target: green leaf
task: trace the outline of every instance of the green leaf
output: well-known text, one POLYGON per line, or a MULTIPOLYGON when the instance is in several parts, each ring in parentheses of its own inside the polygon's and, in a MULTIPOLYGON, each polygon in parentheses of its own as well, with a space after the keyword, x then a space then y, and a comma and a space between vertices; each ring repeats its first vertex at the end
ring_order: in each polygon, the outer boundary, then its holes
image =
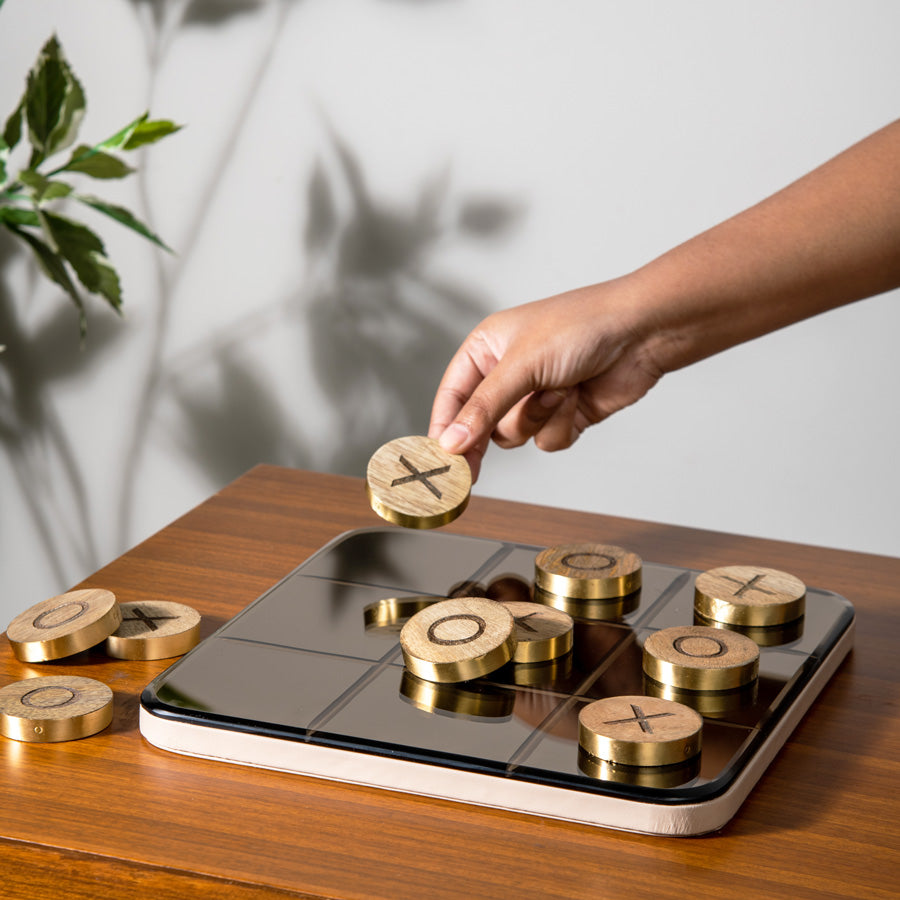
POLYGON ((37 213, 30 209, 26 209, 14 207, 0 207, 0 221, 10 225, 40 227, 40 221, 37 213))
POLYGON ((72 192, 73 188, 65 182, 55 181, 31 169, 21 170, 18 177, 20 182, 31 189, 33 203, 38 204, 54 199, 67 196, 72 192))
POLYGON ((89 291, 102 295, 117 311, 121 306, 121 291, 118 276, 106 257, 104 245, 98 236, 85 225, 45 211, 42 215, 50 237, 64 259, 71 265, 83 286, 89 291))
POLYGON ((116 221, 141 235, 168 252, 173 252, 159 237, 140 221, 127 209, 111 204, 89 195, 76 194, 75 198, 96 210, 112 218, 116 221))
POLYGON ((7 179, 6 172, 6 163, 9 153, 9 147, 4 139, 0 137, 0 185, 5 184, 7 179))
POLYGON ((4 127, 3 138, 9 149, 13 149, 18 143, 21 137, 22 127, 22 123, 25 101, 24 95, 19 104, 7 120, 4 127))
POLYGON ((64 289, 73 301, 78 311, 79 317, 79 327, 82 341, 86 333, 86 318, 83 301, 65 266, 63 258, 46 244, 35 236, 11 224, 6 224, 10 231, 29 245, 33 251, 40 267, 50 279, 64 289))
POLYGON ((87 146, 82 145, 74 150, 70 159, 66 164, 54 172, 65 171, 71 171, 80 172, 99 179, 116 179, 125 177, 135 171, 121 160, 119 158, 87 146))
POLYGON ((25 112, 33 149, 30 167, 35 168, 48 156, 66 147, 74 141, 85 109, 85 99, 81 86, 70 69, 55 34, 45 44, 27 79, 25 102, 25 112))
POLYGON ((123 146, 123 150, 132 150, 140 146, 156 142, 165 137, 180 130, 183 126, 174 123, 168 120, 154 120, 150 121, 141 121, 123 146))
POLYGON ((140 116, 110 137, 101 142, 94 147, 94 151, 110 150, 114 151, 123 149, 133 134, 141 125, 147 121, 149 113, 145 112, 140 116))

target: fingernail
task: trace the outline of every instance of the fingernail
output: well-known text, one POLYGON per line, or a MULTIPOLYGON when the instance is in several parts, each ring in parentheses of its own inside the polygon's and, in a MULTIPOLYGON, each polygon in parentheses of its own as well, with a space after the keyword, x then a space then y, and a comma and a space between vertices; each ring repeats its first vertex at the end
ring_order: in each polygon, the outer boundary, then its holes
POLYGON ((539 402, 542 407, 548 409, 552 409, 559 406, 567 396, 567 390, 563 389, 555 389, 542 392, 539 398, 539 402))
POLYGON ((439 443, 444 450, 449 453, 458 453, 462 447, 464 447, 470 436, 469 430, 466 426, 459 423, 453 423, 443 432, 439 439, 439 443))

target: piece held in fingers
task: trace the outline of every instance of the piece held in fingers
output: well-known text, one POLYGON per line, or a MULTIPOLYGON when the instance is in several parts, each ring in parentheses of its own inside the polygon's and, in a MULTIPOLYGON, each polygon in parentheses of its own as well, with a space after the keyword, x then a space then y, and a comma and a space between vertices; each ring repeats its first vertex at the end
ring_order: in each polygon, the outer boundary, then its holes
POLYGON ((366 476, 366 491, 372 509, 384 519, 394 524, 409 528, 428 529, 445 525, 457 518, 468 504, 472 482, 471 472, 465 457, 446 453, 435 440, 422 436, 396 438, 381 447, 373 454, 368 464, 366 476))

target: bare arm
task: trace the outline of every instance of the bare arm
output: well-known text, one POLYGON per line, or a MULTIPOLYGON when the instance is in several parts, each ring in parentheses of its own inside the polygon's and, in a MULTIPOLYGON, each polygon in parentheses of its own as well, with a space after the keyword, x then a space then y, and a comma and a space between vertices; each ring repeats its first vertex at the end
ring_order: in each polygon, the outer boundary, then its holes
POLYGON ((476 475, 490 439, 505 447, 519 446, 531 438, 545 451, 568 448, 583 430, 642 397, 664 374, 761 335, 825 311, 900 286, 900 122, 895 122, 854 146, 775 195, 672 250, 625 277, 510 309, 488 317, 468 336, 448 366, 435 397, 429 434, 450 451, 466 454, 476 475))

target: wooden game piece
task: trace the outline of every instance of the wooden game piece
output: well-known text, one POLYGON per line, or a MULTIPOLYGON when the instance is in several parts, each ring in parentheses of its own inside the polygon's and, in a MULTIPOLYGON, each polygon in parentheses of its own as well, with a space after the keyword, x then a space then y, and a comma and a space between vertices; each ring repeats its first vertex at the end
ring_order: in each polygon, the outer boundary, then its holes
POLYGON ((702 741, 702 717, 695 711, 684 705, 667 700, 638 695, 628 695, 601 699, 587 705, 579 712, 579 745, 590 756, 616 764, 631 766, 665 766, 683 763, 700 753, 702 741))
POLYGON ((535 562, 535 583, 542 590, 549 594, 567 598, 588 599, 606 599, 623 597, 637 591, 641 585, 642 562, 637 554, 612 545, 585 543, 549 547, 537 555, 535 562))
POLYGON ((532 663, 545 662, 564 655, 570 651, 573 645, 574 625, 571 615, 540 603, 517 601, 500 601, 514 616, 517 643, 513 659, 517 663, 532 663))
POLYGON ((112 591, 98 589, 85 589, 70 592, 42 601, 17 616, 8 626, 7 635, 17 659, 28 662, 40 662, 67 657, 99 644, 118 628, 121 621, 121 610, 112 591))
POLYGON ((444 525, 454 520, 464 511, 469 499, 472 481, 470 468, 464 457, 446 453, 435 440, 422 436, 411 436, 396 439, 380 447, 371 458, 368 464, 366 477, 366 492, 373 510, 384 519, 394 524, 409 528, 428 529, 444 525))
POLYGON ((748 637, 728 630, 699 626, 674 626, 651 633, 643 645, 643 672, 657 682, 678 688, 699 691, 718 691, 734 689, 750 683, 758 677, 759 647, 748 637))
POLYGON ((413 615, 422 610, 439 602, 444 598, 428 595, 396 598, 384 598, 364 607, 364 623, 366 631, 376 631, 396 635, 413 615))
POLYGON ((777 626, 800 619, 805 613, 806 585, 793 575, 769 568, 746 566, 730 566, 709 570, 696 578, 694 607, 697 614, 711 620, 740 626, 755 627, 777 626))
POLYGON ((199 643, 201 614, 189 606, 171 601, 141 601, 121 603, 122 622, 115 632, 107 638, 105 648, 109 655, 119 659, 140 660, 163 659, 183 655, 199 643))
POLYGON ((400 640, 405 666, 415 675, 428 681, 441 682, 460 682, 479 677, 499 668, 511 659, 516 649, 515 625, 513 615, 503 605, 484 598, 458 598, 437 603, 419 612, 408 621, 401 631, 400 640))
POLYGON ((400 693, 403 698, 419 709, 431 713, 442 713, 473 719, 507 719, 513 714, 517 692, 480 683, 464 686, 454 683, 438 683, 422 679, 405 670, 401 679, 400 693))
POLYGON ((113 693, 105 684, 90 678, 68 675, 30 678, 0 688, 0 734, 15 740, 30 742, 55 742, 79 739, 100 732, 111 723, 113 708, 113 693))
POLYGON ((549 593, 538 587, 534 587, 534 601, 562 611, 576 619, 612 622, 619 620, 625 615, 635 610, 639 606, 641 594, 639 590, 623 597, 607 599, 590 599, 566 597, 549 593))

